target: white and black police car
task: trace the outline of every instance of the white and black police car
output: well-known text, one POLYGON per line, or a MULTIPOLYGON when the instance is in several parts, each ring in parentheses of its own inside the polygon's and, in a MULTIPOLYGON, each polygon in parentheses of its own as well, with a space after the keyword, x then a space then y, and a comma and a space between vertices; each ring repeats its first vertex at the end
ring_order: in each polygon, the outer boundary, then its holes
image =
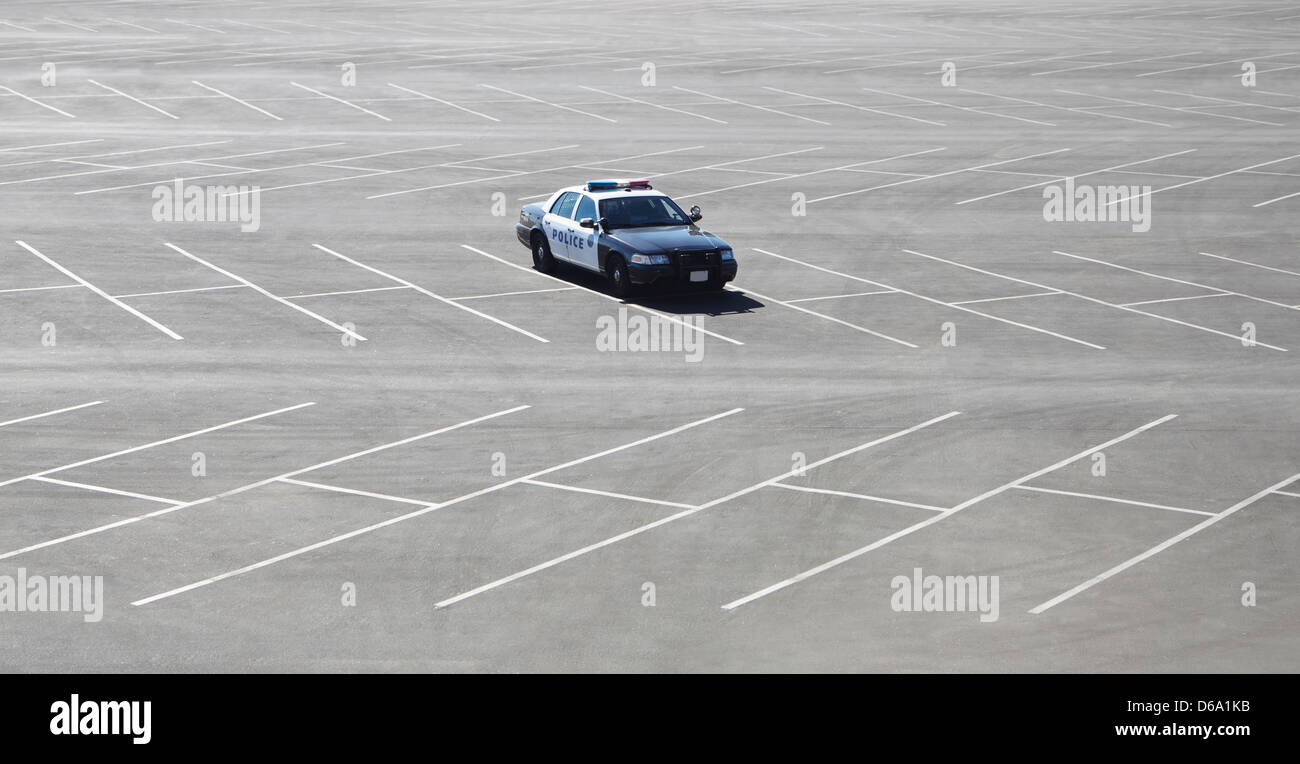
POLYGON ((734 280, 738 267, 730 245, 696 225, 702 216, 698 205, 685 213, 668 195, 654 191, 647 180, 593 180, 582 186, 560 189, 544 203, 523 206, 515 231, 520 242, 531 249, 535 268, 548 274, 555 270, 557 263, 567 263, 605 276, 615 297, 627 297, 635 286, 652 284, 721 290, 726 282, 734 280))

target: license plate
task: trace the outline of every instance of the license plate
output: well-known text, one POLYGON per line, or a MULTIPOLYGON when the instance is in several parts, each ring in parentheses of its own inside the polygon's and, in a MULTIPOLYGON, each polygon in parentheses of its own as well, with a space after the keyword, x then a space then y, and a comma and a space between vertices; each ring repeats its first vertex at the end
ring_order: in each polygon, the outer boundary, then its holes
POLYGON ((708 270, 696 270, 691 272, 689 277, 691 282, 700 282, 707 281, 708 277, 708 270))

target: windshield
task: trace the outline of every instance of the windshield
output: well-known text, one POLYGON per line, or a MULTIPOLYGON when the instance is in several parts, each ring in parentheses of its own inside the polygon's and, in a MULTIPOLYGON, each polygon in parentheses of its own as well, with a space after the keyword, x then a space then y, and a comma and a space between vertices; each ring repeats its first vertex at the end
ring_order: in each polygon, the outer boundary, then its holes
POLYGON ((687 225, 689 221, 688 217, 672 200, 665 196, 630 196, 604 199, 599 202, 600 215, 605 221, 607 228, 626 228, 673 225, 687 225))

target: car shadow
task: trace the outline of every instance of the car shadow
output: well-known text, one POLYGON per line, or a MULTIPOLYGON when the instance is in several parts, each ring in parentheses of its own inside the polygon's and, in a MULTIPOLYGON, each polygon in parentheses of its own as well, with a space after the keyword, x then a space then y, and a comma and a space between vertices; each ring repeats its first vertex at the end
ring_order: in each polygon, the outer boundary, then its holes
MULTIPOLYGON (((674 288, 652 285, 636 288, 631 296, 623 301, 671 314, 700 314, 712 316, 749 313, 758 308, 764 308, 765 304, 754 299, 739 290, 712 291, 679 287, 674 288)), ((560 266, 553 272, 555 277, 583 288, 612 296, 606 278, 579 268, 560 266)))

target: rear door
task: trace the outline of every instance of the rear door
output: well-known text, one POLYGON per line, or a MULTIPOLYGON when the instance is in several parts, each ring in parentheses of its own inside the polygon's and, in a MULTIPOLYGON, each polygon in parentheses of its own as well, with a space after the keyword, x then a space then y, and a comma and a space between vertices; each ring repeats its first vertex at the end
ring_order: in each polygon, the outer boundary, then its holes
POLYGON ((573 262, 567 241, 571 239, 571 227, 574 223, 571 216, 579 196, 578 192, 563 192, 555 201, 543 217, 543 227, 553 256, 562 261, 573 262))

